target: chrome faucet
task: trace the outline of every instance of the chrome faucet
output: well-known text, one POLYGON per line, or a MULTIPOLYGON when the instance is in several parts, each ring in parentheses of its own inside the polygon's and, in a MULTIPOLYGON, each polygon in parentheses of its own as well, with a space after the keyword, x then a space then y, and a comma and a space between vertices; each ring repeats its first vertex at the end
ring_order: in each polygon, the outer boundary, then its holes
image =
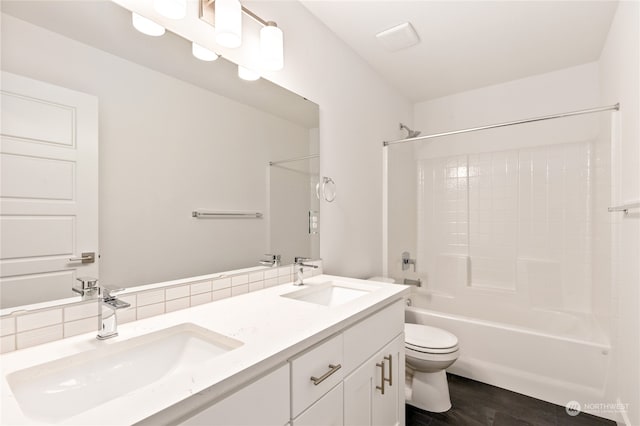
POLYGON ((316 265, 303 263, 311 260, 310 258, 300 257, 294 257, 294 268, 296 272, 296 279, 293 284, 297 286, 300 286, 304 284, 303 279, 304 267, 314 268, 315 269, 319 267, 316 265))
POLYGON ((265 254, 266 259, 262 259, 259 263, 266 266, 276 267, 280 266, 281 260, 281 255, 277 254, 265 254))
POLYGON ((130 307, 129 303, 120 300, 113 294, 121 291, 125 289, 114 289, 103 287, 99 287, 100 295, 98 303, 99 309, 98 325, 99 329, 96 338, 102 340, 118 336, 117 325, 117 310, 130 307))
POLYGON ((72 291, 79 294, 82 298, 82 300, 87 300, 94 299, 98 296, 99 292, 98 285, 97 286, 98 279, 90 277, 79 277, 76 279, 81 285, 72 287, 72 291))

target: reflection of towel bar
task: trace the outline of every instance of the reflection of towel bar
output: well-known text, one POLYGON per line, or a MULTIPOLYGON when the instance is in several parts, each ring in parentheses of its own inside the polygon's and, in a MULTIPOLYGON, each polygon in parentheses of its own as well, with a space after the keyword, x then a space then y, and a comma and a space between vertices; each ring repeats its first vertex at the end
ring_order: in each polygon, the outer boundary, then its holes
POLYGON ((192 212, 192 217, 197 218, 262 218, 263 214, 260 212, 252 212, 230 211, 199 211, 197 210, 192 212))
POLYGON ((635 202, 627 204, 607 208, 609 212, 617 212, 622 211, 626 214, 628 214, 628 210, 636 208, 640 208, 640 202, 635 202))

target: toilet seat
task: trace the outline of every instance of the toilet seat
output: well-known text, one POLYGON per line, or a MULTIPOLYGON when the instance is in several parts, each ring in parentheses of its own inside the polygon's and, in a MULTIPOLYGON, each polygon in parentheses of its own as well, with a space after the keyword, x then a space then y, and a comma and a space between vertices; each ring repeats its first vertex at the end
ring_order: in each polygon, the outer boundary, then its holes
POLYGON ((405 323, 405 348, 412 351, 428 354, 448 354, 458 351, 458 340, 456 336, 444 330, 434 327, 417 324, 411 324, 405 323))

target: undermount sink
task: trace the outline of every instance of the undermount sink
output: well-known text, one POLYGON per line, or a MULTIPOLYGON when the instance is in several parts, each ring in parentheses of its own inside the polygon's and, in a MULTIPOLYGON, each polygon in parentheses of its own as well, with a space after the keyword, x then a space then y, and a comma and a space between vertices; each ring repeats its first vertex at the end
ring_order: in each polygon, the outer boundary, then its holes
POLYGON ((7 376, 7 380, 18 403, 25 414, 31 418, 49 423, 62 421, 131 392, 174 375, 197 368, 199 364, 241 346, 242 342, 189 323, 185 323, 169 328, 91 350, 12 373, 7 376))
POLYGON ((375 289, 365 288, 356 288, 347 284, 332 281, 319 284, 312 284, 306 288, 282 295, 283 297, 321 305, 328 306, 336 306, 346 303, 370 293, 375 289))

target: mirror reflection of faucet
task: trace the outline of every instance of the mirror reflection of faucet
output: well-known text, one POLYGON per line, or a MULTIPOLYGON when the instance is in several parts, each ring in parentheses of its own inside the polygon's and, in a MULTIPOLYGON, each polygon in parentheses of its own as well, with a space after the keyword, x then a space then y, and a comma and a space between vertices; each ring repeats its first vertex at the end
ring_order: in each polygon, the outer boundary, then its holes
POLYGON ((264 254, 265 258, 259 261, 260 264, 265 266, 276 267, 280 266, 281 262, 281 255, 277 254, 264 254))
POLYGON ((304 275, 304 268, 306 267, 316 269, 319 267, 313 264, 309 264, 303 263, 313 260, 305 257, 300 257, 296 256, 294 259, 294 268, 296 275, 296 279, 293 284, 297 286, 305 285, 303 281, 304 275))
POLYGON ((406 270, 409 269, 409 265, 413 265, 413 270, 415 273, 416 269, 416 259, 411 259, 410 257, 410 253, 406 251, 402 253, 402 270, 406 270))
POLYGON ((97 286, 98 279, 91 277, 78 277, 76 280, 80 283, 79 286, 73 286, 72 291, 79 294, 82 298, 82 300, 89 300, 97 298, 99 293, 98 284, 97 286))

